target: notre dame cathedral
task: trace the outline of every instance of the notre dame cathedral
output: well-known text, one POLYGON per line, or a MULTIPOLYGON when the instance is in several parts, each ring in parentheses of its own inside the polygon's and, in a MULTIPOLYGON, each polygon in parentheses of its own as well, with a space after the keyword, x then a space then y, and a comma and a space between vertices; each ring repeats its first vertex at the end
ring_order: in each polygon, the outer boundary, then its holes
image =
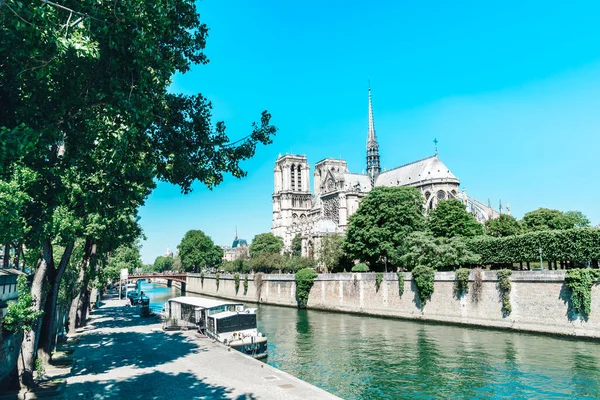
MULTIPOLYGON (((368 133, 366 151, 366 173, 353 173, 348 170, 346 160, 327 158, 316 163, 313 172, 314 194, 310 187, 310 168, 305 155, 291 155, 279 156, 275 163, 273 205, 272 234, 283 238, 286 252, 290 250, 293 238, 299 234, 302 238, 302 252, 304 256, 313 257, 315 249, 319 249, 321 236, 331 234, 344 234, 348 225, 348 219, 358 208, 361 201, 374 186, 413 186, 419 189, 424 197, 426 214, 435 207, 440 200, 457 198, 463 201, 467 210, 473 214, 480 222, 499 217, 500 212, 492 209, 489 203, 486 205, 468 196, 465 191, 459 191, 460 180, 443 164, 437 154, 381 172, 377 137, 375 132, 371 93, 369 88, 368 101, 368 133)), ((507 206, 507 213, 511 212, 507 206)))

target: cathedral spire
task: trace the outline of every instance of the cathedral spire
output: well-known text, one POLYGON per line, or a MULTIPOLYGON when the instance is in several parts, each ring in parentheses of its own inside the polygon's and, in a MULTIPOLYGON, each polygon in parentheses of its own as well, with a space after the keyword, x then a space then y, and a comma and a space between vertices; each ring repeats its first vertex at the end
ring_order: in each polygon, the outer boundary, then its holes
POLYGON ((376 178, 380 172, 380 159, 379 155, 377 139, 374 126, 374 122, 373 113, 371 91, 369 84, 368 95, 368 113, 369 117, 368 126, 367 151, 367 173, 371 179, 371 183, 374 184, 376 178))

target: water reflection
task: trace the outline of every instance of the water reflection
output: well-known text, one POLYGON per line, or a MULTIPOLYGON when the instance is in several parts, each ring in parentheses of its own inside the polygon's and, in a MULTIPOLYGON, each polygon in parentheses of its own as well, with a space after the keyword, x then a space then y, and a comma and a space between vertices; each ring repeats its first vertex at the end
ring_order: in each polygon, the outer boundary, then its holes
MULTIPOLYGON (((600 398, 600 343, 577 341, 541 336, 472 328, 438 325, 273 306, 259 305, 258 316, 259 329, 266 333, 269 339, 269 354, 268 363, 346 399, 452 398, 600 398)), ((180 294, 176 289, 144 284, 143 289, 154 301, 161 302, 180 294)))

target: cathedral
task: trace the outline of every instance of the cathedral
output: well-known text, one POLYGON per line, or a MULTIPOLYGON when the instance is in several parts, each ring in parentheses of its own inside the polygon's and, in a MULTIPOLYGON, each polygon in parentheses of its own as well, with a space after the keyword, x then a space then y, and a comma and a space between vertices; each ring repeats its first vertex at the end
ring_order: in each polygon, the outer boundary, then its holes
POLYGON ((294 237, 299 234, 302 239, 302 255, 311 258, 320 246, 320 240, 326 234, 345 234, 348 224, 348 219, 358 208, 361 201, 374 186, 414 186, 423 193, 425 213, 435 208, 440 200, 449 199, 459 199, 464 203, 466 208, 480 222, 499 217, 500 212, 472 198, 459 189, 460 181, 439 158, 437 154, 381 172, 379 150, 374 123, 371 92, 369 87, 368 100, 368 132, 366 148, 366 173, 353 173, 348 170, 346 160, 327 158, 315 163, 313 176, 314 192, 310 187, 310 168, 306 156, 286 154, 275 161, 273 205, 272 233, 284 239, 285 251, 289 251, 294 237))

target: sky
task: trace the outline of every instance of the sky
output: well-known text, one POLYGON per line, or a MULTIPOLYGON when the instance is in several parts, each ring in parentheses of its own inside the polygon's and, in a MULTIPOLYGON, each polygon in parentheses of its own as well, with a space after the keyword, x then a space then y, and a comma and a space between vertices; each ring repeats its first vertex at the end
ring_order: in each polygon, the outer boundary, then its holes
POLYGON ((145 264, 177 247, 186 231, 200 228, 218 244, 230 246, 236 233, 249 241, 257 234, 270 231, 272 215, 273 167, 279 154, 304 154, 311 165, 326 157, 345 159, 352 173, 365 170, 369 82, 372 90, 374 116, 382 167, 388 169, 434 154, 434 138, 438 138, 439 157, 459 179, 467 193, 485 203, 509 203, 512 214, 520 219, 526 212, 542 207, 583 211, 595 226, 599 223, 600 171, 597 154, 600 143, 600 31, 597 27, 600 1, 526 1, 483 2, 475 1, 352 1, 306 0, 300 3, 283 1, 207 0, 196 3, 202 20, 210 28, 206 51, 210 64, 194 66, 187 74, 174 76, 171 91, 186 94, 201 93, 212 101, 214 122, 224 120, 231 141, 247 136, 263 110, 268 110, 278 131, 272 145, 259 147, 253 159, 241 163, 249 175, 241 180, 230 177, 212 191, 197 183, 192 194, 182 195, 179 188, 161 181, 140 210, 141 225, 147 238, 142 244, 142 257, 145 264))

